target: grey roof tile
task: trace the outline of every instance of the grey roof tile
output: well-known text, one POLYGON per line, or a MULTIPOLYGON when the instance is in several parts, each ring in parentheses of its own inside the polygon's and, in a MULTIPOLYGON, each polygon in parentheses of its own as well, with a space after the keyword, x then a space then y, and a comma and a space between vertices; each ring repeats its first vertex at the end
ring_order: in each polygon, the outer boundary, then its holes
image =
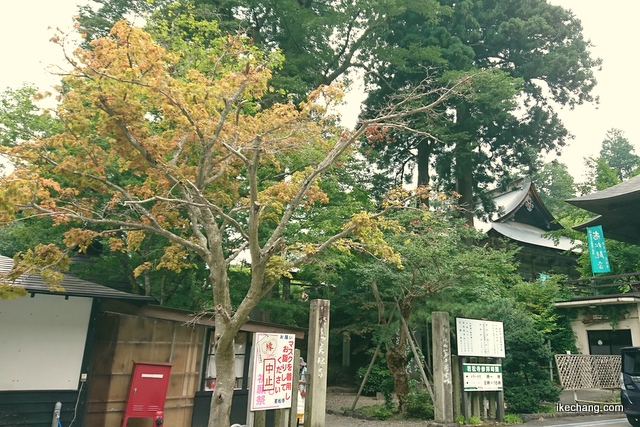
MULTIPOLYGON (((22 276, 10 284, 23 287, 30 293, 46 294, 66 296, 72 296, 115 299, 126 300, 135 300, 149 302, 154 302, 155 298, 148 296, 131 294, 114 289, 88 281, 79 279, 65 274, 62 284, 64 292, 55 291, 51 291, 48 285, 38 273, 33 275, 22 276)), ((14 264, 13 259, 5 256, 0 256, 0 275, 4 275, 10 271, 14 264)))

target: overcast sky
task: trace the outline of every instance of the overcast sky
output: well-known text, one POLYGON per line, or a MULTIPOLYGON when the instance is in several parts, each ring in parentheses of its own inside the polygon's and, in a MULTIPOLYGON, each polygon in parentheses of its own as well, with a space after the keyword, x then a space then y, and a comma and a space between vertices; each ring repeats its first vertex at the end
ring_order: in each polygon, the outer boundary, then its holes
MULTIPOLYGON (((640 87, 635 80, 636 64, 640 63, 637 53, 631 48, 635 43, 637 34, 636 25, 640 10, 640 0, 613 0, 607 3, 593 0, 551 0, 550 2, 572 10, 583 23, 585 37, 594 44, 593 55, 603 59, 603 69, 597 74, 598 84, 595 92, 600 98, 600 105, 581 105, 574 110, 563 109, 560 113, 567 127, 577 137, 564 150, 559 160, 569 165, 570 171, 577 180, 583 180, 584 156, 597 156, 602 142, 608 129, 615 128, 621 129, 640 154, 640 118, 635 104, 640 100, 640 87)), ((35 83, 40 89, 46 89, 56 83, 57 79, 45 70, 51 64, 62 64, 61 51, 49 41, 53 33, 48 27, 59 27, 65 30, 71 30, 73 16, 77 10, 78 0, 22 0, 18 2, 4 1, 0 9, 0 36, 3 65, 0 69, 0 90, 9 87, 18 87, 25 82, 35 83)))

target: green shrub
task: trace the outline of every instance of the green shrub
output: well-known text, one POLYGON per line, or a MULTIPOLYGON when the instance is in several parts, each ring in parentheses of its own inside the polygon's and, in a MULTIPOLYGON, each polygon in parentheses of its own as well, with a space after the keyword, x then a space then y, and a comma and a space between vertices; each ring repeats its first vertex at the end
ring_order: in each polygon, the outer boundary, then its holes
POLYGON ((479 417, 475 416, 470 416, 469 419, 469 424, 472 425, 479 425, 483 424, 483 422, 479 417))
POLYGON ((553 414, 557 412, 556 409, 555 404, 551 404, 545 403, 547 404, 542 404, 539 408, 537 412, 540 413, 542 413, 553 414))
POLYGON ((380 405, 373 405, 359 408, 355 411, 365 416, 375 418, 382 420, 386 420, 395 414, 392 407, 386 404, 380 405))
POLYGON ((519 416, 516 414, 506 414, 504 417, 504 422, 508 424, 516 424, 523 423, 523 419, 519 416))
MULTIPOLYGON (((363 389, 363 394, 370 396, 375 396, 376 392, 380 392, 385 396, 385 400, 389 402, 391 401, 391 395, 394 390, 393 378, 391 373, 384 362, 385 361, 378 361, 373 367, 368 377, 363 389)), ((369 366, 359 368, 356 374, 356 385, 359 387, 369 366)))
MULTIPOLYGON (((469 419, 469 424, 472 425, 478 425, 483 424, 483 422, 479 417, 475 416, 470 416, 469 419)), ((465 421, 464 416, 460 415, 455 418, 454 422, 460 425, 465 425, 465 421)))
POLYGON ((511 413, 537 413, 540 409, 541 402, 553 402, 557 401, 560 393, 560 389, 549 381, 542 381, 528 385, 521 385, 505 387, 504 394, 504 398, 507 403, 507 410, 511 413))
POLYGON ((541 332, 537 330, 532 316, 522 311, 512 309, 505 307, 497 312, 495 317, 504 322, 506 356, 503 361, 504 399, 509 413, 537 413, 542 402, 557 402, 561 390, 549 378, 548 370, 541 369, 541 366, 548 366, 553 357, 541 332))
POLYGON ((434 419, 434 405, 428 392, 415 390, 411 392, 407 395, 406 408, 406 416, 410 418, 425 419, 434 419))

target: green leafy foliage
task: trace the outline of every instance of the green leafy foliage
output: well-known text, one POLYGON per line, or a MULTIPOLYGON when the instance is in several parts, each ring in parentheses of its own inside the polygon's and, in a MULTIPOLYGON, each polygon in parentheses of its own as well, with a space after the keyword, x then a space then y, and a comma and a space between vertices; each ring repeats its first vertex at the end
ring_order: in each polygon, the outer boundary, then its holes
POLYGON ((407 403, 405 416, 409 418, 428 420, 432 420, 434 417, 434 407, 430 396, 426 391, 413 389, 407 396, 407 403))
POLYGON ((567 220, 564 218, 574 216, 579 209, 565 202, 576 196, 577 190, 577 186, 573 178, 569 172, 566 164, 554 160, 548 163, 544 163, 532 176, 532 180, 543 203, 560 223, 564 226, 570 228, 573 224, 571 219, 567 220))
POLYGON ((468 421, 470 425, 479 425, 483 424, 483 423, 482 419, 476 416, 470 416, 468 421))
POLYGON ((386 420, 394 416, 394 412, 392 407, 386 404, 376 405, 362 407, 357 409, 356 412, 366 417, 371 418, 375 418, 381 420, 386 420))
POLYGON ((49 95, 38 93, 35 87, 28 85, 15 89, 8 88, 0 94, 0 146, 12 146, 20 142, 42 137, 46 137, 62 131, 62 123, 52 115, 49 111, 38 106, 37 101, 49 95))
POLYGON ((600 151, 600 156, 610 168, 614 170, 619 180, 621 181, 637 174, 639 165, 640 157, 634 153, 635 150, 633 146, 625 136, 623 131, 619 129, 613 128, 607 131, 606 137, 602 143, 602 147, 600 151))
POLYGON ((548 372, 543 367, 548 366, 552 356, 544 340, 542 333, 536 330, 535 323, 527 315, 516 309, 505 307, 497 313, 494 317, 504 322, 506 357, 503 362, 505 402, 509 412, 518 413, 535 413, 543 402, 555 402, 559 397, 561 389, 549 379, 548 372))
MULTIPOLYGON (((400 212, 394 218, 404 226, 404 232, 397 234, 389 233, 385 238, 401 256, 403 269, 363 254, 346 264, 332 297, 332 309, 341 314, 334 324, 334 334, 349 333, 356 357, 362 348, 371 348, 365 344, 371 337, 374 344, 381 343, 386 346, 385 359, 394 379, 394 387, 400 403, 400 411, 406 413, 406 396, 411 392, 406 370, 409 352, 406 338, 397 318, 389 319, 397 298, 402 315, 409 324, 423 325, 433 310, 444 311, 457 308, 456 312, 464 312, 471 303, 485 306, 500 300, 508 292, 507 287, 522 280, 517 276, 512 251, 469 244, 483 236, 452 213, 417 210, 400 212)), ((359 363, 368 363, 368 358, 361 355, 359 363)), ((341 341, 341 334, 335 338, 341 341)))
POLYGON ((466 73, 471 74, 470 91, 461 99, 454 99, 443 109, 440 121, 426 120, 413 122, 412 126, 425 132, 419 137, 410 137, 397 133, 390 144, 374 146, 383 154, 372 157, 384 175, 404 179, 416 165, 419 184, 428 184, 430 180, 429 164, 435 163, 436 179, 442 189, 453 189, 462 195, 459 203, 468 209, 468 218, 473 218, 472 210, 489 185, 520 165, 533 169, 541 152, 559 150, 566 142, 569 136, 548 98, 561 105, 574 105, 595 100, 591 94, 595 84, 594 71, 601 62, 589 55, 590 43, 583 38, 580 22, 569 11, 541 0, 480 1, 474 0, 461 2, 448 0, 439 2, 442 7, 441 19, 436 22, 419 21, 416 15, 409 12, 395 24, 394 31, 381 38, 398 53, 371 77, 376 84, 367 101, 368 107, 374 110, 383 104, 388 94, 416 78, 421 67, 431 67, 434 74, 446 79, 447 74, 466 73), (516 97, 524 101, 517 115, 514 109, 516 97))
POLYGON ((520 424, 524 422, 522 418, 519 415, 515 414, 505 414, 504 418, 504 422, 508 424, 520 424))
MULTIPOLYGON (((385 364, 383 359, 378 358, 376 363, 373 365, 363 389, 363 394, 370 396, 375 396, 378 391, 385 396, 385 400, 390 400, 394 390, 393 385, 393 378, 388 368, 385 364)), ((356 384, 359 389, 365 376, 368 366, 363 366, 356 373, 356 384)))

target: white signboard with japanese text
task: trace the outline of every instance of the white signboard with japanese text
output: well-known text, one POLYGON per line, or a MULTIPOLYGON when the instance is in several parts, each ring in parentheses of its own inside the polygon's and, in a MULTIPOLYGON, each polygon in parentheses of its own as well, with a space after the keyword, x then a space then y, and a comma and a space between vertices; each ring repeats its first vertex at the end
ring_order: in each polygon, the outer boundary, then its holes
POLYGON ((293 359, 295 343, 295 335, 291 334, 263 333, 255 333, 253 343, 253 373, 250 394, 251 403, 250 410, 255 411, 268 410, 286 408, 291 408, 291 395, 296 389, 292 387, 293 373, 293 359))
POLYGON ((474 319, 456 318, 457 352, 458 356, 469 356, 486 357, 505 358, 505 353, 503 326, 502 322, 480 320, 474 319))
POLYGON ((502 366, 497 364, 465 364, 463 366, 463 383, 464 391, 503 391, 502 378, 502 366))

